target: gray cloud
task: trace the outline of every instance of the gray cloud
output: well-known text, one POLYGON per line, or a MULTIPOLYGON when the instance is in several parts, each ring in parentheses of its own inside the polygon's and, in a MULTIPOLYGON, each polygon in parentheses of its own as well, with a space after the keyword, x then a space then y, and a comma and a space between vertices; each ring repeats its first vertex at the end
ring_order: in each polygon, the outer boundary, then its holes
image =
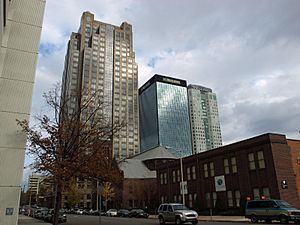
POLYGON ((265 132, 275 132, 284 133, 293 138, 297 138, 298 134, 296 125, 299 117, 299 107, 296 103, 300 96, 298 89, 299 85, 300 69, 299 61, 300 55, 300 24, 299 20, 300 0, 254 0, 250 1, 230 0, 219 1, 203 0, 167 0, 137 1, 133 0, 117 1, 96 1, 63 0, 47 2, 42 39, 43 46, 55 46, 54 50, 48 55, 40 55, 34 97, 33 112, 38 111, 41 104, 40 94, 50 88, 50 84, 61 80, 65 48, 70 33, 78 29, 81 13, 86 10, 94 13, 96 18, 105 22, 118 25, 126 20, 133 25, 134 33, 134 42, 139 70, 139 84, 141 85, 155 73, 165 74, 188 80, 188 83, 201 84, 212 88, 217 94, 219 103, 223 141, 228 143, 265 132))

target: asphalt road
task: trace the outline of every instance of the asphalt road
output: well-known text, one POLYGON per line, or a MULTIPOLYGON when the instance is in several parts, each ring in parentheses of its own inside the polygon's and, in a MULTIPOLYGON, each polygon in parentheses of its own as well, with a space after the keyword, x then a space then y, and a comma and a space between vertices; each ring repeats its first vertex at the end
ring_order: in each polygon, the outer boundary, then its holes
MULTIPOLYGON (((108 217, 104 216, 101 217, 101 223, 99 223, 99 217, 97 216, 80 215, 76 215, 68 214, 67 216, 68 222, 61 225, 159 225, 158 220, 156 219, 152 219, 132 218, 108 217)), ((203 224, 216 225, 244 225, 249 223, 228 222, 211 222, 199 221, 198 224, 205 225, 203 224)))

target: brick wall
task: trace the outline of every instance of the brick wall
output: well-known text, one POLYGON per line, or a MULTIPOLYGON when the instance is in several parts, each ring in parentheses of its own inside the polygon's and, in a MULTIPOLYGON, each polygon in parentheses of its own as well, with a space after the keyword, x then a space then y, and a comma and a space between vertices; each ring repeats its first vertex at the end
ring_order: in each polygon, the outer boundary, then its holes
MULTIPOLYGON (((291 160, 293 168, 296 185, 297 190, 298 194, 298 198, 300 201, 300 141, 298 140, 287 140, 287 142, 289 146, 291 149, 291 160)), ((296 207, 300 208, 300 203, 299 203, 295 205, 298 206, 296 207)))

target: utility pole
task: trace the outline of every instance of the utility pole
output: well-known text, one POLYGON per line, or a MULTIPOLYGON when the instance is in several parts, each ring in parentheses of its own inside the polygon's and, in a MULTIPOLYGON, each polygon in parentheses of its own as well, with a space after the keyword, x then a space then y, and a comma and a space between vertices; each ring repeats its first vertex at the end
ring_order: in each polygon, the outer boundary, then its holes
POLYGON ((96 196, 96 208, 97 212, 99 208, 98 209, 99 205, 99 182, 97 179, 96 184, 96 191, 97 189, 96 193, 97 191, 96 196))
POLYGON ((101 184, 99 187, 99 225, 101 225, 101 211, 102 211, 101 207, 102 203, 101 199, 103 188, 103 187, 101 184))

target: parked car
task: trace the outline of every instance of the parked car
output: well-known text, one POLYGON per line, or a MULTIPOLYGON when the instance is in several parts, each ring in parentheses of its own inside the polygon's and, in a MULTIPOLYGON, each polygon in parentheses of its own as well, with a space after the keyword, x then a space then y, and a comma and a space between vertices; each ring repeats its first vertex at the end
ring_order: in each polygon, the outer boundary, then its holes
POLYGON ((115 209, 109 209, 106 213, 107 216, 117 216, 117 212, 119 212, 115 209))
POLYGON ((198 215, 195 211, 188 209, 185 205, 177 203, 168 203, 164 204, 161 204, 158 209, 158 213, 159 223, 163 225, 166 222, 174 222, 179 225, 180 224, 188 222, 192 222, 192 224, 197 224, 198 222, 198 215))
POLYGON ((132 209, 129 213, 129 217, 142 218, 148 218, 149 216, 150 215, 143 210, 141 209, 132 209))
POLYGON ((47 208, 44 208, 40 209, 36 211, 34 216, 36 217, 34 218, 40 219, 44 219, 45 215, 47 214, 49 210, 47 208))
MULTIPOLYGON (((47 222, 53 222, 54 210, 55 209, 50 209, 45 216, 44 220, 47 222)), ((67 219, 66 215, 62 212, 60 211, 59 213, 58 222, 62 223, 67 221, 67 219)))
POLYGON ((119 209, 117 212, 117 216, 122 217, 129 217, 129 211, 126 209, 119 209))
POLYGON ((39 209, 39 208, 35 206, 36 207, 31 207, 31 208, 28 215, 34 218, 36 213, 39 209))
POLYGON ((84 210, 82 209, 77 209, 75 212, 75 214, 79 215, 83 215, 84 214, 84 210))
POLYGON ((281 223, 288 223, 289 221, 300 222, 300 210, 296 209, 286 202, 282 200, 274 200, 270 199, 268 200, 256 200, 248 201, 246 205, 245 213, 245 217, 250 219, 252 223, 256 223, 260 221, 260 220, 264 220, 265 222, 269 223, 273 220, 277 220, 281 223))

